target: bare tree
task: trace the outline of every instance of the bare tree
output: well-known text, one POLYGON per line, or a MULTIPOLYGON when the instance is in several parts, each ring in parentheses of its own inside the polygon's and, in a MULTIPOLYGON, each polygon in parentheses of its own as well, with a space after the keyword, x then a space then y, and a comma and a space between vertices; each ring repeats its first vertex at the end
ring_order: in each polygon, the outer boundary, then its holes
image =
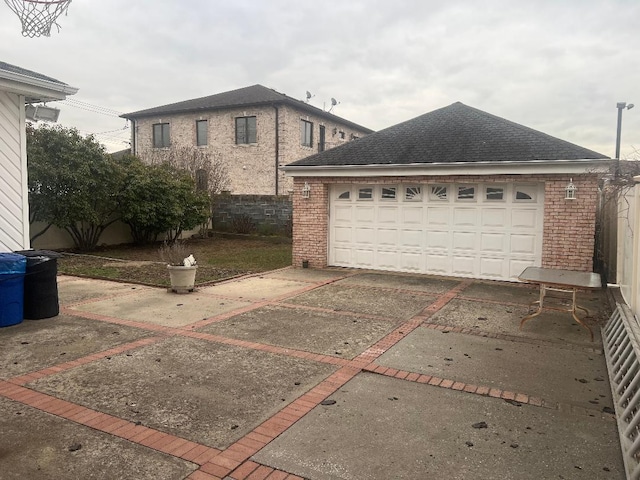
POLYGON ((201 235, 204 235, 210 224, 214 207, 213 196, 228 188, 229 180, 228 171, 219 154, 215 154, 193 146, 173 146, 167 149, 154 149, 143 156, 146 162, 152 164, 168 164, 173 167, 188 172, 194 180, 197 191, 206 191, 210 199, 211 214, 207 222, 201 225, 201 235))

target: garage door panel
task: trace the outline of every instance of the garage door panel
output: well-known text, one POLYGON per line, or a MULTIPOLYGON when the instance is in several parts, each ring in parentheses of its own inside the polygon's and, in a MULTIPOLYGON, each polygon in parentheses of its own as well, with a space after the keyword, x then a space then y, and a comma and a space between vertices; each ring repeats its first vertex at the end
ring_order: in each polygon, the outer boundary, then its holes
POLYGON ((372 245, 376 242, 375 235, 375 229, 373 228, 356 227, 354 230, 355 232, 354 239, 356 244, 360 245, 361 244, 368 244, 372 245))
POLYGON ((421 272, 424 271, 423 263, 423 254, 420 252, 401 252, 400 255, 400 270, 405 271, 421 272))
MULTIPOLYGON (((428 196, 407 198, 403 196, 381 198, 379 186, 365 186, 372 189, 373 195, 370 200, 337 199, 338 193, 353 186, 340 186, 331 189, 329 256, 331 264, 354 267, 502 280, 514 280, 528 265, 541 265, 544 197, 544 184, 534 187, 533 200, 521 197, 515 198, 513 185, 506 185, 504 197, 465 199, 428 196)), ((485 192, 490 183, 478 183, 476 192, 485 192)), ((459 184, 455 183, 447 187, 449 192, 456 192, 459 184)), ((404 185, 396 186, 398 192, 404 192, 404 185)), ((428 185, 424 185, 421 191, 430 192, 428 185)))
POLYGON ((474 251, 477 249, 476 238, 476 232, 462 232, 454 231, 452 235, 452 246, 454 250, 459 250, 474 251))
POLYGON ((454 255, 452 258, 452 272, 454 275, 467 276, 472 276, 477 273, 476 262, 476 256, 466 256, 454 255))
POLYGON ((448 275, 451 271, 451 266, 450 257, 447 252, 439 254, 437 253, 426 253, 426 271, 427 273, 448 275))
POLYGON ((353 252, 353 259, 354 257, 355 266, 366 268, 373 268, 374 266, 375 251, 372 249, 355 249, 353 252))
POLYGON ((350 248, 346 248, 336 247, 333 251, 333 254, 335 265, 346 266, 352 265, 352 257, 350 248))
POLYGON ((406 225, 413 224, 418 225, 422 225, 424 221, 423 218, 424 209, 421 207, 410 207, 404 206, 402 209, 402 216, 401 214, 402 223, 406 225))
POLYGON ((403 229, 400 236, 399 243, 401 247, 419 248, 422 246, 423 230, 417 230, 403 229))
POLYGON ((398 270, 399 268, 398 258, 399 256, 398 252, 392 251, 378 250, 377 255, 377 268, 380 268, 392 270, 398 270))
POLYGON ((505 258, 496 258, 484 257, 480 259, 480 275, 484 278, 504 279, 505 275, 505 258))
POLYGON ((375 209, 372 205, 370 206, 356 205, 354 208, 354 220, 358 223, 369 223, 373 224, 375 221, 375 209))
POLYGON ((536 255, 536 235, 511 234, 511 245, 510 252, 516 254, 523 254, 536 255))
POLYGON ((333 241, 337 244, 343 244, 341 243, 350 244, 353 242, 352 233, 352 227, 335 226, 333 230, 333 241))
POLYGON ((481 226, 488 228, 503 228, 507 225, 508 213, 507 208, 484 208, 481 212, 481 226))
POLYGON ((387 224, 396 224, 398 221, 398 207, 394 206, 382 206, 378 208, 377 219, 378 223, 387 224))
POLYGON ((453 227, 475 227, 478 221, 478 213, 479 213, 477 208, 465 208, 458 207, 454 208, 453 221, 453 227))
POLYGON ((445 250, 450 248, 450 236, 449 231, 428 231, 426 234, 426 245, 425 245, 427 249, 441 249, 445 250))
POLYGON ((539 266, 539 263, 533 260, 534 259, 529 260, 519 259, 512 259, 509 263, 509 279, 513 280, 517 280, 518 276, 529 266, 539 266))
POLYGON ((511 227, 516 228, 535 229, 537 225, 538 210, 534 208, 513 208, 511 215, 511 227))
POLYGON ((345 223, 350 225, 352 221, 352 206, 348 205, 347 206, 343 205, 337 205, 334 210, 333 218, 335 223, 345 223))
POLYGON ((428 206, 427 209, 427 228, 449 227, 451 215, 449 207, 440 207, 428 206))
POLYGON ((377 232, 377 245, 390 246, 397 247, 398 243, 398 233, 397 229, 389 229, 379 228, 377 232))
POLYGON ((506 251, 507 247, 507 235, 503 233, 481 233, 480 250, 482 253, 491 252, 502 253, 506 251))

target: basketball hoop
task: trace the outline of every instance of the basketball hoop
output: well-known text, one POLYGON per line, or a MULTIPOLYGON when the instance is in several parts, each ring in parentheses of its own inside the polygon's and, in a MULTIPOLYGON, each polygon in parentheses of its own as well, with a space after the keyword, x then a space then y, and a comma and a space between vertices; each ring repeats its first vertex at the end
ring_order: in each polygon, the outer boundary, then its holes
POLYGON ((66 13, 71 0, 4 0, 9 7, 18 17, 22 24, 22 35, 30 38, 42 36, 50 36, 50 32, 53 25, 57 27, 59 32, 60 26, 57 22, 57 18, 61 15, 66 13))

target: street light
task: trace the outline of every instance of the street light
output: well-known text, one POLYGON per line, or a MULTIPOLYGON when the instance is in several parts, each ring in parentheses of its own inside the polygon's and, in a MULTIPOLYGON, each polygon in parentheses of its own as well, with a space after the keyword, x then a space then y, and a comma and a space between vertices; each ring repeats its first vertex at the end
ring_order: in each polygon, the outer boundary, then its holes
POLYGON ((622 118, 622 113, 625 108, 629 110, 633 108, 635 104, 628 104, 625 102, 618 102, 616 107, 618 110, 617 125, 616 148, 615 153, 616 165, 616 169, 615 173, 617 177, 620 173, 620 166, 619 162, 620 158, 621 128, 622 118))

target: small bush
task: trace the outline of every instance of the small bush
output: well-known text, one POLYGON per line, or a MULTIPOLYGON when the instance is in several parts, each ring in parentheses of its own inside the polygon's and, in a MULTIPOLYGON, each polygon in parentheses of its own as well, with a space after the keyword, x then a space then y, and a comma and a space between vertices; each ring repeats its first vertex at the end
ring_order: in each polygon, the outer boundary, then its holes
POLYGON ((241 234, 250 234, 256 231, 256 227, 255 222, 247 215, 241 215, 233 218, 231 222, 231 232, 241 234))
POLYGON ((278 230, 276 226, 273 224, 269 224, 263 223, 265 224, 261 224, 257 227, 257 231, 259 235, 264 236, 274 236, 278 234, 278 230))

